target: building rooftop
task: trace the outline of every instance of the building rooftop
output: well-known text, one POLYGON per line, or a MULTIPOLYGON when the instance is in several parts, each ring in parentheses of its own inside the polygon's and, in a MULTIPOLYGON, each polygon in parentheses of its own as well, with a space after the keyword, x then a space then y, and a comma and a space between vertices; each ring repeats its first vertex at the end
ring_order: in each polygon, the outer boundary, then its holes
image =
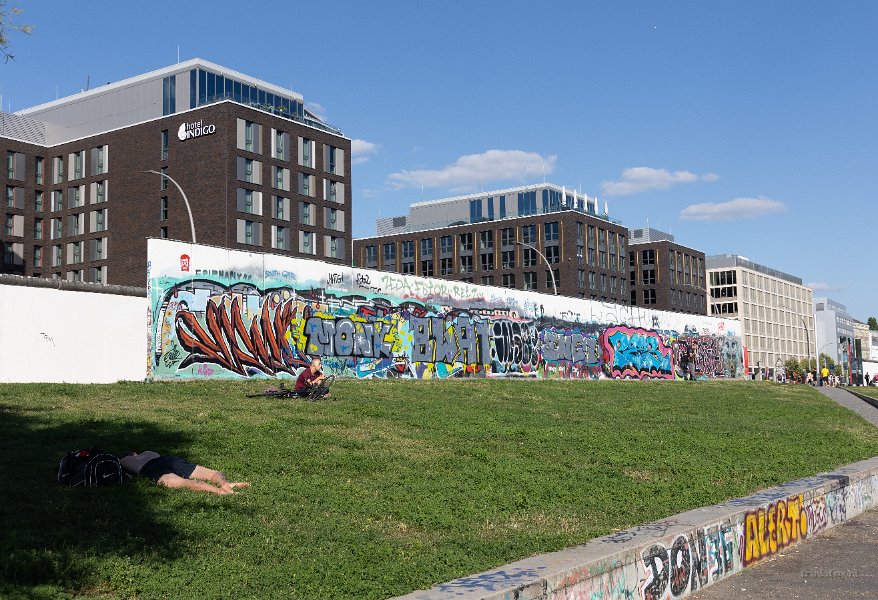
POLYGON ((67 142, 197 108, 204 105, 227 101, 236 103, 339 135, 344 135, 304 107, 303 96, 298 93, 200 58, 195 58, 180 63, 87 90, 9 114, 2 114, 0 135, 49 146, 67 142))
POLYGON ((705 263, 708 270, 713 269, 734 268, 739 267, 744 268, 777 278, 799 285, 803 285, 802 279, 794 276, 751 261, 745 257, 737 255, 725 254, 719 255, 706 256, 705 263))
POLYGON ((645 228, 629 229, 629 244, 648 243, 658 241, 665 241, 674 242, 675 238, 672 234, 648 227, 645 228))

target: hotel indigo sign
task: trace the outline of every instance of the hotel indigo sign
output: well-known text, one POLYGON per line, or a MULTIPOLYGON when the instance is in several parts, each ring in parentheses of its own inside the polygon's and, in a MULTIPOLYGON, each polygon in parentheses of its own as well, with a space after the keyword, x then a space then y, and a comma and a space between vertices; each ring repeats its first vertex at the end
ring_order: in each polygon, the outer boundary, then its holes
POLYGON ((190 123, 182 123, 179 128, 177 134, 179 139, 182 141, 215 133, 217 127, 213 124, 207 125, 203 125, 203 120, 190 123))

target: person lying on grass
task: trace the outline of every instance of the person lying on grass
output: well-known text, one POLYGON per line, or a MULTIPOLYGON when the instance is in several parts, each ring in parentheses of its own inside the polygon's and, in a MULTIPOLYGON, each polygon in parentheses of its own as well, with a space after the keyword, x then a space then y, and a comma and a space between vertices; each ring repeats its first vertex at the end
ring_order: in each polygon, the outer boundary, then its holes
MULTIPOLYGON (((322 362, 319 357, 315 357, 311 361, 310 365, 301 372, 297 378, 294 391, 298 396, 307 397, 315 387, 321 384, 327 377, 321 372, 322 362)), ((331 397, 328 392, 322 397, 327 399, 331 397)))
POLYGON ((221 495, 234 494, 235 489, 251 486, 248 482, 229 482, 224 474, 215 470, 191 463, 181 458, 174 456, 163 456, 153 451, 132 452, 127 453, 120 461, 121 465, 126 472, 134 476, 141 476, 149 478, 161 485, 171 488, 184 488, 221 495))

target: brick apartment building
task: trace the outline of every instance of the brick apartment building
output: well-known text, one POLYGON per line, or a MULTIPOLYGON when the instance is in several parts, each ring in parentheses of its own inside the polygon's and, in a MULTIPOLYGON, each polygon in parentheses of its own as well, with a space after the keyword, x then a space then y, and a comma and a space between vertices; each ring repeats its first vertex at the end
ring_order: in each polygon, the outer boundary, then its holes
POLYGON ((626 304, 629 297, 626 291, 626 228, 599 214, 596 199, 550 184, 540 184, 411 204, 409 215, 382 219, 377 222, 377 236, 354 239, 354 265, 413 275, 464 281, 472 283, 553 293, 553 279, 559 295, 626 304))
POLYGON ((707 300, 705 256, 703 252, 676 243, 673 235, 651 228, 629 230, 629 270, 630 304, 666 311, 705 315, 709 314, 709 305, 707 300))
POLYGON ((11 114, 0 113, 0 155, 5 156, 1 272, 90 282, 142 286, 146 283, 146 238, 157 237, 191 240, 190 221, 181 195, 168 179, 146 171, 165 173, 180 184, 190 203, 198 242, 223 247, 258 250, 344 263, 351 238, 350 140, 304 108, 301 95, 200 59, 195 59, 11 114))

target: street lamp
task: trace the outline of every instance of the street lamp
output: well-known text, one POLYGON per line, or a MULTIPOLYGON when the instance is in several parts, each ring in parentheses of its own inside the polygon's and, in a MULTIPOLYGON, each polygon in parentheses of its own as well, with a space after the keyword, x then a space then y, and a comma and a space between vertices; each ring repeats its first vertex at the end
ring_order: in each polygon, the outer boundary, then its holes
POLYGON ((192 243, 196 243, 196 237, 193 217, 190 205, 187 196, 179 184, 171 177, 165 173, 153 170, 145 170, 144 173, 149 173, 156 174, 171 181, 179 191, 183 198, 188 214, 190 222, 191 230, 192 243))
POLYGON ((558 295, 556 283, 554 273, 550 264, 544 254, 537 249, 537 248, 530 244, 519 241, 515 241, 516 244, 530 248, 537 252, 546 264, 549 270, 551 276, 554 293, 554 295, 558 295))

